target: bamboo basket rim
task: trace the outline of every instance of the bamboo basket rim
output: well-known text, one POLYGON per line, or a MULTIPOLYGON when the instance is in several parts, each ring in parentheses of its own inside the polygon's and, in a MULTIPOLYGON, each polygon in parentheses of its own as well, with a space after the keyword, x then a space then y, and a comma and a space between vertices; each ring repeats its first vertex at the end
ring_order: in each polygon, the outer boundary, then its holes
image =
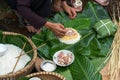
POLYGON ((27 69, 30 69, 35 63, 37 56, 37 52, 35 44, 32 42, 32 40, 21 34, 12 32, 2 32, 3 35, 7 35, 20 36, 22 35, 26 40, 27 38, 27 40, 31 46, 33 50, 33 54, 34 54, 32 59, 31 60, 29 64, 28 64, 22 69, 16 72, 4 75, 0 75, 0 78, 6 78, 15 77, 19 75, 19 76, 23 74, 25 72, 30 71, 27 69))
POLYGON ((27 75, 26 77, 31 78, 32 77, 36 77, 42 75, 50 75, 58 78, 62 80, 66 80, 63 76, 55 72, 48 72, 42 71, 44 72, 38 72, 27 75))

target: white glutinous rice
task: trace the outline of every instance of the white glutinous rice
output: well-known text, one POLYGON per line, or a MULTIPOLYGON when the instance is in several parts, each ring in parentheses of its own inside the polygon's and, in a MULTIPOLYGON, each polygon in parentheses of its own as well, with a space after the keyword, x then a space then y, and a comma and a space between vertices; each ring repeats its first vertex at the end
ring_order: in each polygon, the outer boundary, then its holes
POLYGON ((7 46, 3 45, 5 44, 0 44, 0 56, 1 56, 5 55, 6 49, 7 51, 7 46))
POLYGON ((45 71, 50 72, 55 70, 56 69, 56 65, 52 63, 48 62, 46 62, 42 64, 41 68, 45 71))
MULTIPOLYGON (((0 57, 0 75, 5 75, 13 71, 13 69, 18 59, 19 58, 15 58, 19 56, 22 50, 23 49, 21 49, 18 47, 14 45, 10 44, 5 44, 7 47, 7 52, 6 50, 5 55, 0 57)), ((26 54, 22 56, 21 56, 19 61, 14 71, 15 72, 16 72, 21 69, 25 67, 25 65, 32 59, 26 54)), ((22 54, 25 53, 24 50, 22 54)))
POLYGON ((67 33, 65 34, 66 35, 61 38, 59 38, 60 42, 62 42, 66 44, 74 44, 78 42, 80 40, 81 36, 75 29, 71 28, 67 28, 67 33))

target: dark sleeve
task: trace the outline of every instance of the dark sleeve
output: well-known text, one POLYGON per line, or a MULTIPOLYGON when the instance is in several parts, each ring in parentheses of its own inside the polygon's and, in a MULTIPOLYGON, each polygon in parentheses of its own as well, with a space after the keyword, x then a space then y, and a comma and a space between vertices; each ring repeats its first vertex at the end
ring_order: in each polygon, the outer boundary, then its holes
POLYGON ((65 0, 60 0, 63 1, 67 1, 65 0))
POLYGON ((17 7, 18 13, 24 17, 30 24, 36 28, 41 28, 39 27, 45 26, 43 25, 47 22, 46 21, 43 17, 38 15, 31 10, 30 7, 30 0, 17 0, 17 7))

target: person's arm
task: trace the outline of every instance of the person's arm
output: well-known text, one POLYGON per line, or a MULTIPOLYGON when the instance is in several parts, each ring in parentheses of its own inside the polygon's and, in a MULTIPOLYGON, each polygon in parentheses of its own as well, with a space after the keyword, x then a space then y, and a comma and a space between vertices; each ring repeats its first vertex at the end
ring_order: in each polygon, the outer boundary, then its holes
POLYGON ((33 12, 30 8, 30 0, 17 0, 18 2, 17 1, 18 5, 17 3, 17 8, 20 14, 32 25, 37 28, 39 28, 44 25, 46 27, 52 31, 52 33, 53 31, 55 35, 61 37, 62 35, 63 37, 66 32, 66 30, 62 24, 49 22, 45 20, 42 16, 39 16, 33 12))
POLYGON ((30 0, 17 0, 17 9, 20 15, 21 15, 32 25, 36 28, 40 28, 40 27, 44 26, 47 21, 41 16, 40 16, 33 12, 30 8, 30 0))
POLYGON ((70 19, 74 19, 76 16, 77 15, 75 9, 71 7, 67 4, 66 0, 62 0, 62 4, 63 10, 67 13, 68 13, 70 19))

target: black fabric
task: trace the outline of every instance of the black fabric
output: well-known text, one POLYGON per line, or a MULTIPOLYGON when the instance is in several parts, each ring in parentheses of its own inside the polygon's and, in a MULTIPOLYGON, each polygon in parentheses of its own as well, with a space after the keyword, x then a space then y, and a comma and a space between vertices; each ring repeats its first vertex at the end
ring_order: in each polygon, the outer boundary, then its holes
POLYGON ((34 12, 43 17, 47 17, 51 16, 52 11, 51 0, 32 0, 31 3, 31 8, 34 12))
POLYGON ((17 10, 16 3, 17 5, 17 0, 5 0, 9 6, 13 9, 17 10))
MULTIPOLYGON (((43 17, 47 17, 51 16, 52 11, 50 10, 52 10, 51 7, 51 0, 31 0, 31 2, 30 6, 31 4, 30 8, 37 14, 43 17)), ((17 0, 6 0, 6 1, 11 8, 17 10, 16 4, 17 6, 17 0)))
POLYGON ((6 30, 6 28, 4 26, 0 25, 0 30, 6 30))

